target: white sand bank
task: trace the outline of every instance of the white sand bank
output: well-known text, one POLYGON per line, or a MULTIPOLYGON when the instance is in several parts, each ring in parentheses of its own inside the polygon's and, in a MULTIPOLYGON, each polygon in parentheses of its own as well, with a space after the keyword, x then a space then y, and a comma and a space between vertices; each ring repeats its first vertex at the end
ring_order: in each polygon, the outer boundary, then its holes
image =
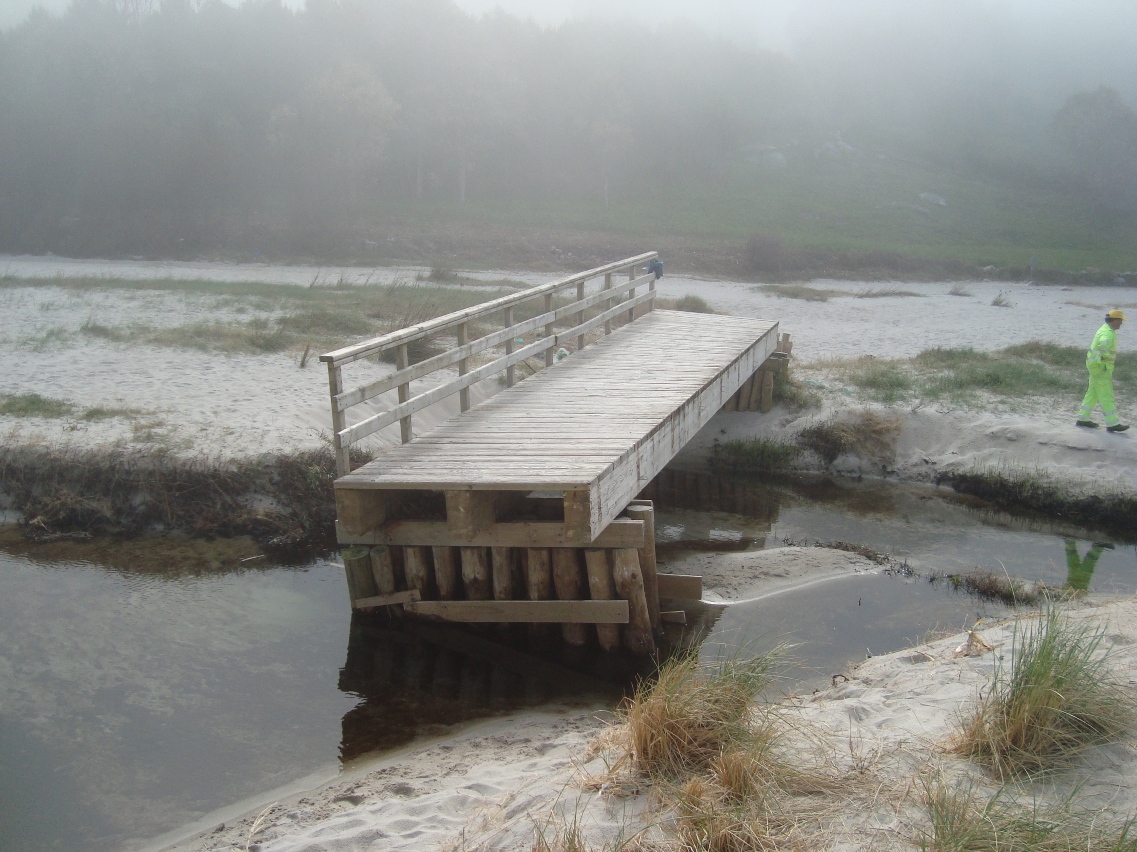
MULTIPOLYGON (((342 850, 531 850, 537 827, 575 823, 597 851, 636 834, 664 839, 670 817, 646 786, 631 795, 610 796, 582 782, 603 774, 609 766, 587 747, 609 725, 609 714, 590 709, 532 713, 474 725, 451 737, 411 747, 309 793, 295 796, 167 848, 181 852, 244 849, 252 834, 251 848, 281 852, 342 850)), ((945 750, 955 724, 988 683, 996 665, 1009 663, 1016 621, 978 625, 983 640, 995 650, 973 657, 957 653, 968 634, 951 636, 863 662, 826 690, 783 702, 804 754, 818 757, 860 779, 846 801, 836 801, 822 819, 823 849, 918 849, 916 838, 927 827, 918 778, 971 776, 978 784, 992 786, 982 770, 945 750)), ((1130 740, 1095 748, 1050 780, 1023 789, 1041 801, 1059 801, 1076 791, 1080 805, 1102 809, 1105 818, 1122 818, 1137 810, 1137 748, 1130 740)), ((1137 684, 1137 599, 1081 603, 1072 608, 1072 618, 1102 626, 1113 664, 1126 682, 1137 684)))

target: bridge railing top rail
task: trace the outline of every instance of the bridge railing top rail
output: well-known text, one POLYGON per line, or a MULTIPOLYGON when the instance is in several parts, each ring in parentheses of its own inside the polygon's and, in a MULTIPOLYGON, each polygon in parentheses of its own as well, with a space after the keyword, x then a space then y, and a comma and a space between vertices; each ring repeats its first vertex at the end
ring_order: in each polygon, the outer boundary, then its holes
POLYGON ((470 386, 504 372, 507 387, 517 383, 516 366, 526 359, 544 354, 546 367, 552 365, 556 351, 563 347, 577 351, 586 345, 588 333, 603 325, 603 335, 611 332, 614 322, 629 321, 654 307, 656 273, 636 273, 659 258, 657 252, 647 252, 492 300, 321 355, 328 368, 334 445, 339 476, 351 471, 350 451, 352 444, 398 420, 403 444, 413 439, 412 414, 457 393, 462 411, 470 409, 470 386), (361 360, 377 358, 394 349, 396 370, 376 380, 345 391, 343 367, 361 360), (398 403, 348 424, 348 410, 392 390, 398 391, 398 403), (411 395, 411 383, 456 365, 458 374, 411 395), (563 291, 575 287, 574 299, 564 303, 563 291), (438 336, 453 336, 439 352, 438 336), (588 293, 589 282, 599 282, 593 293, 588 293), (496 330, 489 330, 496 317, 501 318, 496 330), (625 281, 614 281, 614 275, 627 274, 625 281), (470 363, 489 357, 487 363, 470 363), (535 338, 526 343, 526 334, 535 338))

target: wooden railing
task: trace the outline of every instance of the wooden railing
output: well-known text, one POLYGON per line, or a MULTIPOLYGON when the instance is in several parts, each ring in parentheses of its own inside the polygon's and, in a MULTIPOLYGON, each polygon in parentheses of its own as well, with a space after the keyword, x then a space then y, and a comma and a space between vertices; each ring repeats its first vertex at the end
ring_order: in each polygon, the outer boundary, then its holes
POLYGON ((516 364, 544 352, 546 366, 551 365, 557 348, 571 345, 577 352, 586 345, 586 333, 602 325, 604 334, 611 333, 613 321, 625 315, 628 321, 634 320, 637 307, 650 312, 655 298, 655 274, 637 274, 641 267, 659 256, 651 251, 462 310, 319 356, 328 365, 334 445, 339 476, 351 472, 350 445, 399 420, 403 444, 413 439, 412 414, 458 392, 462 412, 470 408, 470 388, 478 382, 504 372, 507 387, 517 383, 516 364), (396 371, 353 390, 344 391, 343 366, 363 359, 376 357, 394 348, 396 356, 396 371), (347 409, 394 389, 398 390, 398 404, 348 426, 347 409), (410 346, 416 342, 447 332, 454 334, 457 345, 411 365, 410 346), (411 397, 410 383, 456 364, 458 376, 411 397), (470 370, 472 356, 501 346, 504 352, 489 362, 470 370), (471 340, 470 334, 496 319, 503 327, 471 340), (516 346, 519 336, 541 329, 541 336, 532 343, 516 346), (556 298, 568 288, 575 288, 574 301, 556 306, 556 298), (540 299, 536 314, 515 322, 515 312, 528 310, 540 299), (586 292, 589 281, 599 282, 595 292, 586 292), (619 274, 628 274, 625 281, 613 280, 619 274), (558 332, 556 325, 570 325, 558 332))

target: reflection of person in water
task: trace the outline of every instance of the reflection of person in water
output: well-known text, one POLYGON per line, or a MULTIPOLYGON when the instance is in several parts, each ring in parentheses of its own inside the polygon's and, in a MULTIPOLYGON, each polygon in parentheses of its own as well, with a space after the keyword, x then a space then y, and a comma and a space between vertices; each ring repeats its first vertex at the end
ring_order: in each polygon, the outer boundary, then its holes
POLYGON ((1089 551, 1084 558, 1079 556, 1076 540, 1071 538, 1065 538, 1065 545, 1068 574, 1067 585, 1072 589, 1078 591, 1087 591, 1098 560, 1104 550, 1113 548, 1112 544, 1093 543, 1089 551))

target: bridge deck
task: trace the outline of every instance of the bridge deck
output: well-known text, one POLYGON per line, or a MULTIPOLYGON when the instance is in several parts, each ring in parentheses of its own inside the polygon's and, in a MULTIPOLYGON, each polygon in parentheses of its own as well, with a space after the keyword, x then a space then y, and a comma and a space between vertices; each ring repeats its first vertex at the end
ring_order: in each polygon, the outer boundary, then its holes
MULTIPOLYGON (((606 527, 727 401, 777 347, 777 323, 747 318, 669 311, 654 311, 443 424, 429 434, 383 452, 377 459, 336 480, 337 495, 364 499, 378 522, 388 518, 393 492, 445 492, 447 526, 470 538, 508 513, 502 502, 548 491, 563 499, 564 542, 593 543, 606 527)), ((355 525, 358 530, 373 529, 373 524, 355 525)))

